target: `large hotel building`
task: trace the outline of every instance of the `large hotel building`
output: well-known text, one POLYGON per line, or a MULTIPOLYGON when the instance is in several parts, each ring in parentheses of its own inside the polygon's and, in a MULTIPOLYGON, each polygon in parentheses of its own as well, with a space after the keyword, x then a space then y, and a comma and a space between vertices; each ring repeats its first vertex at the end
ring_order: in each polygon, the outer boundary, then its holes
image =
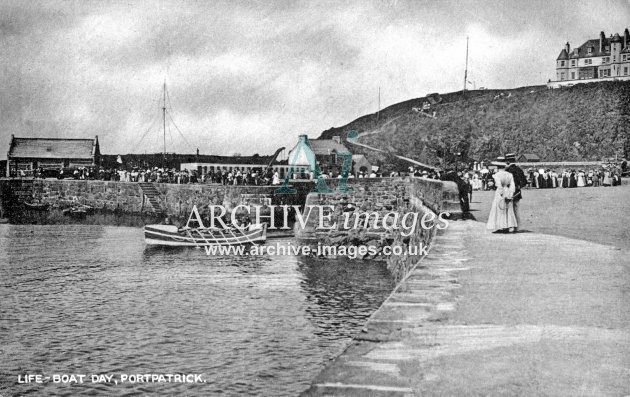
POLYGON ((617 33, 607 38, 601 31, 598 39, 590 39, 580 46, 572 49, 568 41, 556 60, 556 82, 560 85, 570 85, 568 83, 577 83, 581 80, 601 79, 608 80, 621 80, 630 79, 630 33, 626 27, 622 37, 617 33))

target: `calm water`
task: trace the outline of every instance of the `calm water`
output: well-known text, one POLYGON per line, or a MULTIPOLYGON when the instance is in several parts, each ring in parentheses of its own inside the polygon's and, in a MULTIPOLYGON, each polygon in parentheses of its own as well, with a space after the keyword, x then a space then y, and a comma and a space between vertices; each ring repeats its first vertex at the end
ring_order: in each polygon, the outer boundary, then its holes
POLYGON ((279 256, 254 258, 208 257, 199 249, 169 250, 145 248, 141 228, 86 226, 24 226, 0 225, 0 395, 6 397, 16 395, 208 395, 212 394, 295 395, 306 388, 328 360, 340 353, 393 288, 392 282, 382 264, 279 256), (191 384, 161 383, 112 385, 85 383, 81 385, 37 384, 17 384, 18 374, 50 374, 187 373, 201 374, 207 383, 191 384))

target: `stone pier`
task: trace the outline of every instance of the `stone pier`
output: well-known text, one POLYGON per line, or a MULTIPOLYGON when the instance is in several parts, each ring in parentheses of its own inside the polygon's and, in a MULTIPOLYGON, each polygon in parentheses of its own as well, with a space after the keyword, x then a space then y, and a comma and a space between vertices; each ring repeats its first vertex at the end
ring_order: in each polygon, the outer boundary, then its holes
POLYGON ((472 221, 456 221, 435 238, 428 256, 422 259, 367 322, 364 330, 342 355, 327 365, 304 395, 348 396, 440 396, 481 395, 625 396, 630 394, 630 309, 630 268, 626 249, 563 237, 527 232, 515 234, 495 234, 487 232, 483 223, 472 221))

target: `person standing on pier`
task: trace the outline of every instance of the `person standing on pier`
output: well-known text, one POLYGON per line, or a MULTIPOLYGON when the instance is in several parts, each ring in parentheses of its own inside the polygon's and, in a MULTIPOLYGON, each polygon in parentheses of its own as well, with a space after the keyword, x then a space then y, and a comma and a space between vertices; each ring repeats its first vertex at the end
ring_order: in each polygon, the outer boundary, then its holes
POLYGON ((516 184, 511 173, 505 171, 506 163, 502 162, 494 162, 491 164, 496 166, 499 170, 493 176, 495 183, 496 189, 488 220, 486 227, 494 232, 497 231, 504 231, 513 232, 518 225, 514 211, 514 202, 513 198, 516 184))
MULTIPOLYGON (((505 161, 507 165, 505 171, 512 174, 515 185, 515 189, 513 197, 513 208, 516 219, 517 225, 521 224, 521 221, 519 213, 519 209, 520 201, 522 198, 522 189, 527 186, 527 178, 523 170, 515 164, 516 160, 516 154, 512 153, 505 154, 505 161)), ((518 225, 514 229, 514 230, 518 230, 518 225)))

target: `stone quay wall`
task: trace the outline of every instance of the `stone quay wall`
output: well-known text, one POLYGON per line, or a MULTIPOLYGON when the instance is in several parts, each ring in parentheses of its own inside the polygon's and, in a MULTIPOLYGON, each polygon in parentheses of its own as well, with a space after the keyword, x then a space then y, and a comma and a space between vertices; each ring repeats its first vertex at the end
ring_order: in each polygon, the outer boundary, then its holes
MULTIPOLYGON (((64 208, 80 204, 94 207, 133 213, 155 210, 147 202, 139 183, 127 182, 80 180, 25 179, 9 179, 1 178, 0 183, 2 205, 6 212, 17 204, 28 202, 42 203, 64 208)), ((399 206, 403 203, 419 200, 435 212, 447 211, 458 212, 454 205, 458 200, 455 184, 417 178, 367 178, 363 179, 350 179, 347 184, 358 192, 362 208, 379 208, 391 206, 399 206)), ((309 191, 314 190, 315 184, 311 182, 297 182, 298 193, 294 196, 290 195, 273 196, 273 192, 278 186, 231 186, 208 184, 153 184, 160 194, 162 203, 169 214, 175 214, 193 205, 216 204, 235 204, 243 194, 271 197, 274 204, 287 203, 304 203, 304 198, 309 191)), ((327 183, 333 191, 338 186, 339 180, 328 180, 327 183)))
MULTIPOLYGON (((433 220, 426 222, 424 226, 432 226, 441 212, 448 212, 455 218, 461 215, 457 190, 455 183, 415 178, 367 178, 348 180, 347 186, 353 191, 345 193, 338 191, 339 180, 326 180, 333 193, 312 193, 315 189, 315 182, 295 182, 298 193, 293 195, 274 195, 277 186, 233 186, 202 184, 177 185, 173 184, 151 184, 160 198, 151 201, 139 183, 107 181, 95 181, 36 179, 0 179, 0 215, 15 223, 73 223, 72 219, 61 216, 63 209, 79 206, 88 206, 96 210, 97 214, 87 223, 122 224, 121 217, 141 217, 126 225, 139 225, 156 222, 164 213, 181 222, 185 222, 193 206, 222 205, 229 208, 248 203, 259 204, 261 199, 276 205, 284 204, 295 205, 333 205, 335 210, 331 221, 343 223, 343 217, 350 206, 356 213, 375 212, 382 218, 389 213, 389 222, 393 221, 392 212, 398 214, 399 219, 411 212, 419 214, 415 230, 397 230, 385 231, 376 227, 341 229, 322 232, 315 229, 317 225, 308 222, 306 231, 295 230, 299 238, 306 232, 323 244, 335 246, 373 246, 377 248, 378 255, 365 255, 360 258, 387 260, 389 270, 397 280, 401 280, 422 256, 422 247, 428 247, 436 228, 423 226, 420 221, 425 214, 434 214, 433 220), (418 247, 416 255, 410 254, 384 256, 381 249, 386 246, 401 247, 402 252, 409 252, 409 247, 418 247), (35 211, 23 203, 32 203, 49 206, 46 211, 35 211), (115 218, 102 216, 108 213, 117 214, 115 218)), ((311 220, 318 224, 319 216, 311 216, 311 220)))
POLYGON ((152 184, 160 195, 154 202, 159 205, 153 206, 139 183, 127 182, 80 180, 21 179, 0 179, 0 203, 5 216, 16 222, 20 222, 20 216, 32 210, 23 203, 33 203, 50 206, 47 212, 54 218, 56 210, 61 210, 78 206, 88 206, 100 212, 111 212, 121 214, 138 215, 147 214, 160 215, 164 213, 176 218, 188 217, 193 205, 201 206, 211 204, 231 206, 238 205, 243 194, 256 197, 271 197, 275 187, 265 186, 246 186, 200 185, 152 184))
MULTIPOLYGON (((310 217, 305 230, 295 230, 298 237, 314 239, 326 246, 341 247, 360 246, 373 247, 377 254, 365 253, 359 257, 363 259, 375 259, 386 260, 388 269, 397 282, 402 280, 426 252, 438 227, 446 226, 438 220, 441 213, 447 212, 450 219, 462 217, 456 183, 416 178, 382 178, 380 179, 359 179, 349 180, 347 186, 350 190, 346 192, 334 191, 330 193, 310 193, 306 200, 306 205, 329 206, 330 220, 324 223, 320 221, 320 217, 310 217), (397 250, 403 254, 382 255, 385 246, 393 251, 397 250), (413 230, 404 227, 394 228, 394 225, 411 226, 414 215, 416 221, 413 230)), ((337 181, 330 181, 329 186, 336 185, 337 181)))

